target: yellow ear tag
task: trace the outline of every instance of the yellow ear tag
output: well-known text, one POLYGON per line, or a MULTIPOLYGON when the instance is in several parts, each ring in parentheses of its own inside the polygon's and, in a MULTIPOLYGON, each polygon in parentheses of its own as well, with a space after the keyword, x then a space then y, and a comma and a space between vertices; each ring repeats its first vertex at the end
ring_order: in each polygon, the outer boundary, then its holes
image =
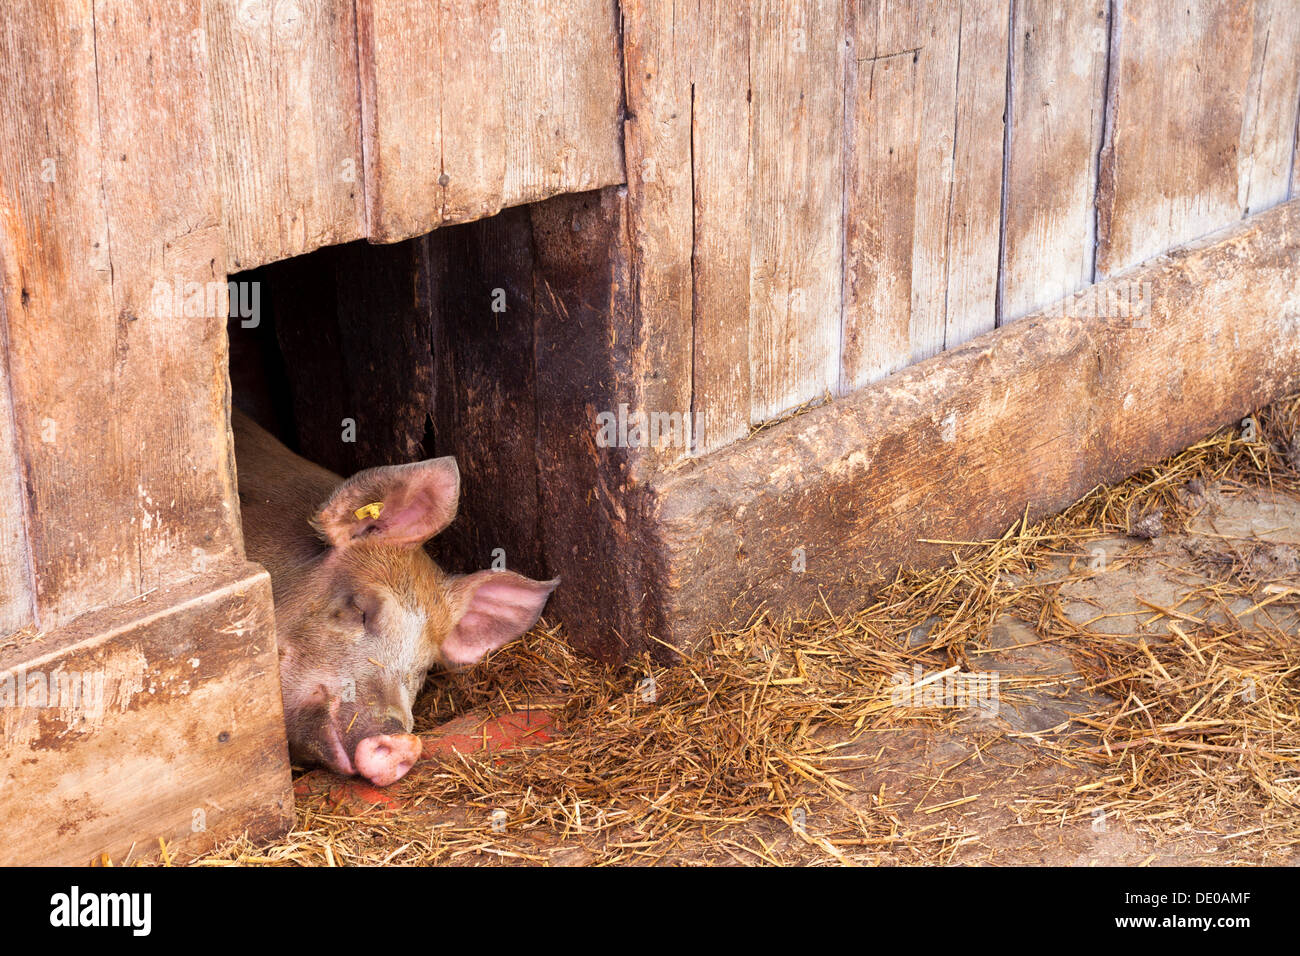
POLYGON ((375 502, 366 505, 358 509, 354 512, 355 518, 359 521, 368 518, 379 519, 383 508, 383 502, 375 502))

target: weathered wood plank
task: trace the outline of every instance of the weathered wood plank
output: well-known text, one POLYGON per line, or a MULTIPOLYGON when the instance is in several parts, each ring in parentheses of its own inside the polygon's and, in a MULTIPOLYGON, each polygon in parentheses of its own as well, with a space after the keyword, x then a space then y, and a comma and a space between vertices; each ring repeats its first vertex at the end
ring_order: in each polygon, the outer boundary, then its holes
POLYGON ((367 235, 374 241, 388 242, 420 234, 441 223, 444 195, 439 181, 442 175, 442 38, 439 19, 413 4, 356 0, 359 84, 361 105, 367 235))
POLYGON ((1096 172, 1103 128, 1108 47, 1107 1, 1064 5, 1046 0, 1016 0, 1013 15, 1013 47, 1009 139, 1005 191, 1005 211, 1000 322, 1013 320, 1075 292, 1091 283, 1094 257, 1096 172))
POLYGON ((634 410, 689 411, 692 397, 691 358, 693 340, 692 209, 693 173, 691 162, 691 75, 696 36, 686 8, 680 30, 676 28, 678 11, 673 0, 630 0, 624 4, 624 49, 628 112, 625 128, 627 175, 627 220, 632 288, 639 323, 626 331, 636 336, 635 363, 613 403, 628 402, 634 410))
POLYGON ((207 54, 212 73, 212 110, 230 272, 363 237, 365 229, 354 7, 352 0, 212 0, 206 4, 207 54))
MULTIPOLYGON (((464 222, 490 215, 501 209, 509 146, 506 124, 506 60, 510 52, 507 23, 499 0, 440 0, 434 25, 440 44, 437 67, 441 74, 438 108, 438 175, 429 185, 432 195, 441 195, 438 223, 464 222)), ((417 217, 426 198, 408 192, 402 201, 413 203, 417 217)), ((384 207, 391 211, 395 197, 384 196, 384 207)), ((387 136, 401 135, 401 130, 389 125, 387 136)), ((388 36, 383 43, 394 42, 398 37, 388 36)), ((432 164, 424 168, 433 173, 432 164)))
POLYGON ((626 443, 601 441, 598 415, 617 412, 636 383, 640 349, 632 291, 627 201, 618 188, 559 197, 531 207, 536 259, 535 355, 538 432, 538 479, 541 523, 547 572, 563 579, 547 610, 565 622, 569 641, 580 650, 607 661, 618 661, 649 646, 646 635, 660 633, 661 623, 645 617, 654 607, 642 561, 651 556, 641 518, 649 450, 626 443))
POLYGON ((0 500, 8 503, 0 512, 0 639, 34 622, 34 612, 31 574, 26 528, 26 511, 22 485, 22 465, 14 428, 8 370, 7 334, 5 330, 4 301, 0 297, 0 500))
POLYGON ((8 327, 14 413, 24 463, 38 616, 43 627, 54 627, 97 606, 113 604, 196 572, 241 547, 226 413, 225 256, 211 136, 201 9, 171 0, 150 0, 128 6, 66 2, 8 4, 0 13, 0 68, 11 80, 0 93, 0 138, 9 145, 0 158, 0 208, 3 212, 3 294, 8 327), (210 283, 214 296, 206 301, 199 283, 210 283))
POLYGON ((750 71, 754 78, 750 134, 750 315, 751 421, 762 422, 832 389, 838 384, 843 272, 843 173, 838 158, 842 155, 844 122, 844 18, 839 0, 808 0, 797 5, 756 4, 750 43, 750 71))
POLYGON ((357 22, 368 235, 373 242, 390 242, 423 234, 441 225, 486 217, 508 204, 535 200, 555 192, 616 183, 624 177, 618 149, 620 97, 614 11, 607 0, 553 0, 526 8, 515 0, 475 0, 471 3, 442 2, 435 17, 419 4, 357 0, 357 22))
POLYGON ((1168 0, 1128 0, 1116 7, 1109 91, 1107 141, 1103 147, 1098 193, 1097 278, 1112 276, 1154 255, 1208 233, 1240 218, 1238 195, 1238 161, 1253 43, 1252 4, 1246 0, 1210 0, 1192 5, 1168 0))
POLYGON ((1294 3, 1289 0, 1256 0, 1251 71, 1245 99, 1238 183, 1238 200, 1243 216, 1255 213, 1285 201, 1288 197, 1297 120, 1297 105, 1300 101, 1300 17, 1294 3))
POLYGON ((899 4, 875 0, 857 0, 849 5, 846 99, 846 128, 844 300, 839 394, 847 393, 910 364, 911 358, 912 267, 918 172, 920 94, 920 6, 913 2, 899 4))
POLYGON ((1009 11, 1009 0, 984 0, 961 7, 952 192, 947 250, 947 286, 945 312, 945 348, 950 348, 994 327, 996 318, 997 285, 1002 205, 1003 162, 1009 11))
POLYGON ((750 424, 751 398, 749 341, 751 237, 750 232, 750 35, 752 12, 750 1, 706 0, 699 5, 694 31, 697 37, 690 104, 693 213, 693 279, 692 404, 701 427, 695 439, 700 454, 745 436, 750 424))
POLYGON ((506 166, 502 203, 503 207, 536 201, 566 191, 582 191, 624 182, 621 32, 618 3, 613 0, 500 0, 507 28, 494 38, 504 49, 500 56, 506 75, 506 166))
POLYGON ((424 444, 436 396, 433 370, 431 313, 433 293, 428 286, 425 246, 414 240, 379 246, 356 242, 273 265, 263 270, 268 306, 289 381, 298 453, 344 476, 367 467, 411 461, 433 454, 424 444))
POLYGON ((539 442, 554 442, 555 437, 538 433, 536 374, 534 364, 534 263, 530 209, 520 207, 482 221, 446 228, 420 240, 426 246, 432 299, 430 320, 433 374, 432 431, 434 446, 425 453, 456 456, 461 476, 461 507, 455 521, 432 544, 444 566, 458 572, 498 566, 541 579, 553 577, 544 565, 537 468, 539 442))
POLYGON ((926 7, 919 62, 923 87, 916 217, 912 285, 911 345, 913 361, 918 361, 995 326, 998 238, 1001 219, 1002 158, 1008 11, 1008 0, 967 0, 953 5, 932 0, 926 7))
POLYGON ((164 587, 146 598, 88 616, 0 654, 0 822, 0 865, 88 865, 106 855, 116 863, 157 857, 162 839, 173 859, 183 860, 239 835, 268 840, 285 834, 293 822, 291 782, 280 694, 270 581, 263 569, 244 564, 220 567, 188 585, 164 587))
POLYGON ((1290 202, 1081 293, 1080 297, 1004 327, 706 458, 692 459, 654 480, 643 548, 663 576, 650 587, 656 611, 668 622, 656 635, 683 647, 705 638, 707 628, 764 606, 769 612, 808 607, 823 594, 833 608, 860 602, 899 567, 935 565, 947 560, 949 549, 928 540, 975 540, 1000 534, 1027 510, 1030 521, 1059 510, 1100 482, 1118 480, 1300 385, 1300 339, 1295 330, 1294 303, 1300 300, 1300 202, 1290 202), (1140 319, 1100 315, 1095 302, 1127 297, 1136 284, 1150 308, 1140 319), (797 570, 795 549, 802 549, 807 571, 797 570))

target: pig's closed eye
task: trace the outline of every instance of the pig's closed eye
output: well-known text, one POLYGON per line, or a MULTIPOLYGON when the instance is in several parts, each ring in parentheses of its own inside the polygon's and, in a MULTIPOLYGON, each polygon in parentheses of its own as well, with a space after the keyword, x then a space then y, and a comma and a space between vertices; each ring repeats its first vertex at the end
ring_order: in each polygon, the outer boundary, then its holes
POLYGON ((367 614, 357 597, 353 594, 334 608, 333 613, 334 620, 354 622, 364 625, 367 619, 367 614))

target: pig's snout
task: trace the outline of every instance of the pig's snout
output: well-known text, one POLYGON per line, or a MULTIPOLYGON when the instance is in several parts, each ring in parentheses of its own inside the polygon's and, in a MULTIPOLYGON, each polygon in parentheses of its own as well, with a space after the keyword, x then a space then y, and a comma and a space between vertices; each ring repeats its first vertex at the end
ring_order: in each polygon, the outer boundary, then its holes
POLYGON ((354 757, 356 772, 378 786, 386 786, 402 778, 410 769, 422 753, 422 742, 416 735, 403 733, 399 734, 382 734, 364 738, 356 745, 354 757))

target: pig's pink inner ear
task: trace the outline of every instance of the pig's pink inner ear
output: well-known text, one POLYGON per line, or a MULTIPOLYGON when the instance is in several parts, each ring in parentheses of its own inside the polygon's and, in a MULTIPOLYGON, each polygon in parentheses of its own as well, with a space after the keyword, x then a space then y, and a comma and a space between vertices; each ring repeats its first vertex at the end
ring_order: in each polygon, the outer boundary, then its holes
POLYGON ((373 468, 358 473, 341 484, 317 513, 313 522, 327 542, 336 547, 344 547, 361 539, 378 540, 391 545, 409 547, 419 546, 450 524, 458 511, 459 473, 454 457, 445 457, 408 464, 373 468))
POLYGON ((560 579, 541 582, 508 571, 479 571, 455 580, 449 589, 455 624, 440 648, 444 662, 450 667, 463 667, 475 663, 486 654, 519 637, 535 624, 546 602, 560 579))

